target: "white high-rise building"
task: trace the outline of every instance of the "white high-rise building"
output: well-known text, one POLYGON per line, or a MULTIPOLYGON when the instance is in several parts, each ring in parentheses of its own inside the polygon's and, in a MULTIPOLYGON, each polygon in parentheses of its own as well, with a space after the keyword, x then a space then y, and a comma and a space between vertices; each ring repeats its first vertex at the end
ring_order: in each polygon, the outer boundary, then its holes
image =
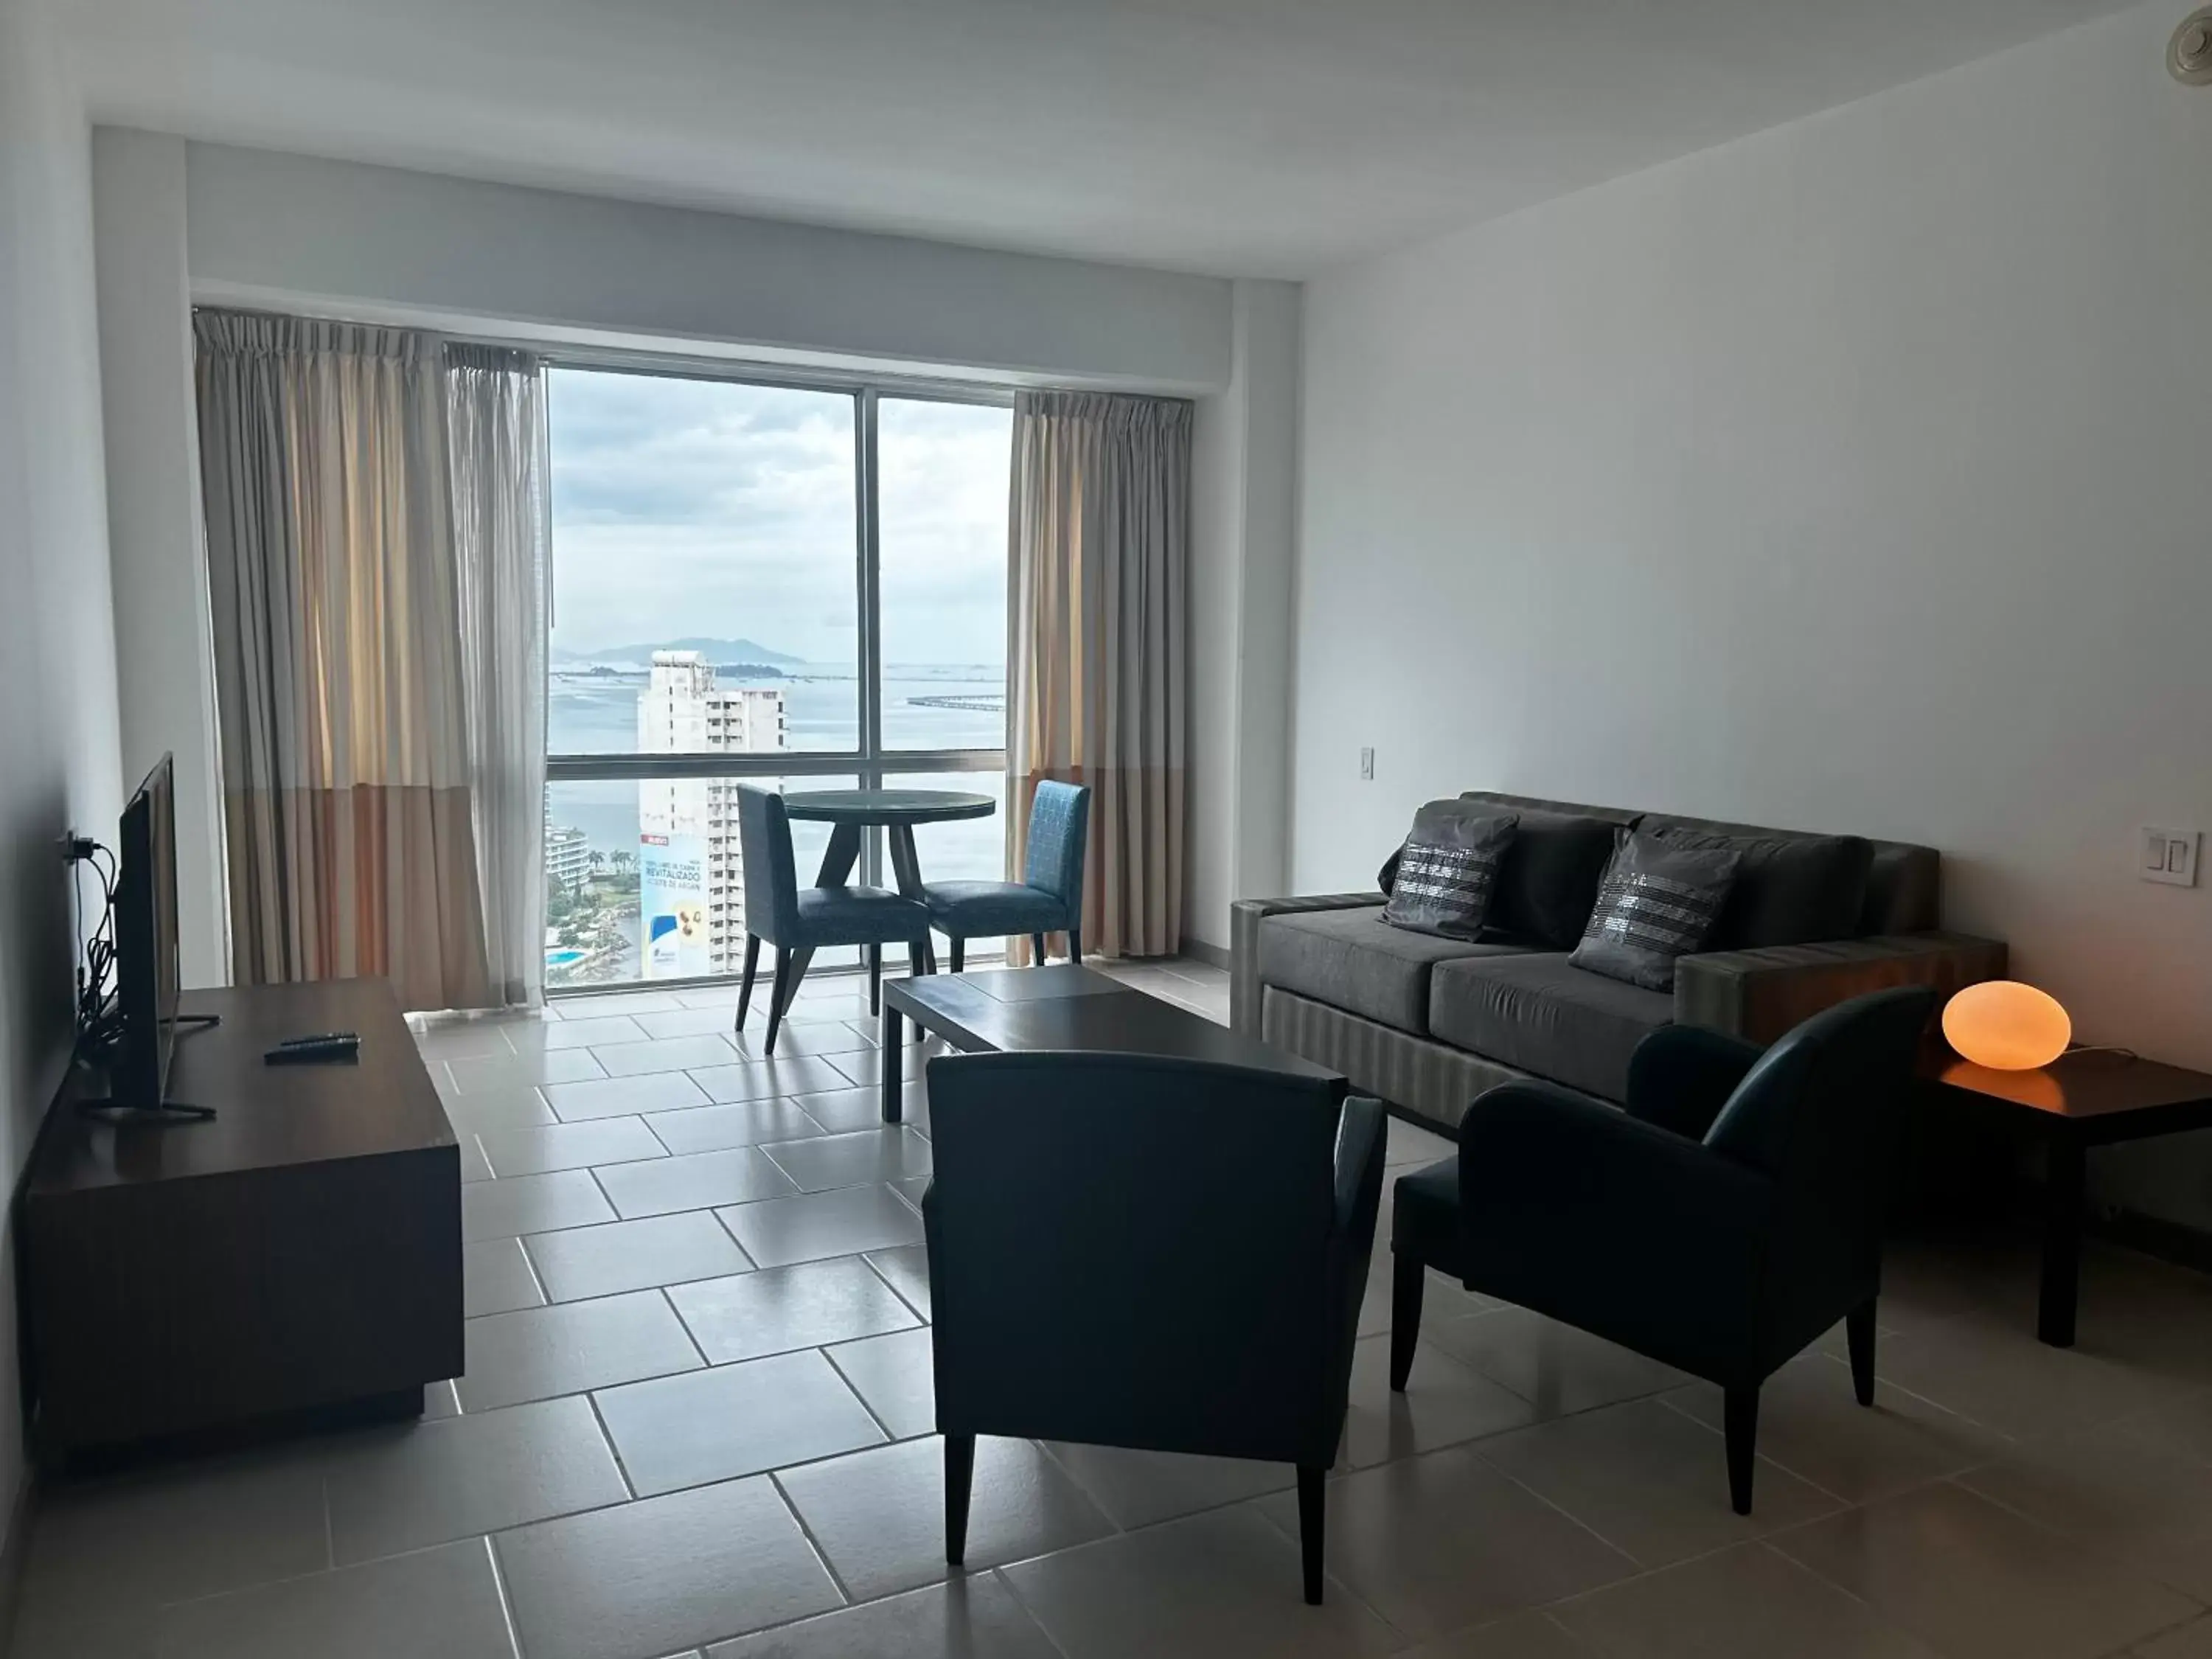
MULTIPOLYGON (((663 978, 735 972, 742 966, 744 917, 736 793, 727 780, 671 778, 640 782, 639 804, 641 917, 641 963, 643 977, 663 978)), ((785 696, 780 689, 717 687, 714 668, 696 651, 659 651, 653 654, 647 689, 638 702, 639 750, 645 753, 772 753, 788 748, 785 696)))

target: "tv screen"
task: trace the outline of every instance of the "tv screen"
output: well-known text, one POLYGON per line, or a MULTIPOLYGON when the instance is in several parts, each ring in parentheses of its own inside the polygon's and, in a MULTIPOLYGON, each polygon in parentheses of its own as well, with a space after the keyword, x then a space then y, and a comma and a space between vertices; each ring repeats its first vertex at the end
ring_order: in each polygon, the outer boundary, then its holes
POLYGON ((116 899, 117 1007, 120 1033, 112 1074, 112 1097, 117 1104, 155 1109, 166 1099, 180 988, 174 854, 173 757, 164 754, 124 809, 119 837, 119 869, 116 899))

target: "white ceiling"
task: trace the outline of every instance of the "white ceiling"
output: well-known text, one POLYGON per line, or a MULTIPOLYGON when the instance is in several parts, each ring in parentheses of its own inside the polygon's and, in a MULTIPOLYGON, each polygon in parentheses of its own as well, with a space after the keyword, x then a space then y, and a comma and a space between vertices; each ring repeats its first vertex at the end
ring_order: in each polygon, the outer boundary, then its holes
POLYGON ((2045 32, 2119 9, 2123 0, 69 0, 94 118, 206 137, 476 176, 1019 248, 1232 274, 1291 276, 1516 208, 1984 56, 2045 32))

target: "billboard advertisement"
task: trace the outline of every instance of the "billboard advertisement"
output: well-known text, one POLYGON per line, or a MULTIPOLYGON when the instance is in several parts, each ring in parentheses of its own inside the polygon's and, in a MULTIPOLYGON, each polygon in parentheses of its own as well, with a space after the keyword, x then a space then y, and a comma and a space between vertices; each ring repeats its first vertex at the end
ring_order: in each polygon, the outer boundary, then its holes
POLYGON ((653 980, 701 976, 712 972, 708 940, 704 842, 700 835, 642 832, 640 836, 641 962, 643 978, 653 980))

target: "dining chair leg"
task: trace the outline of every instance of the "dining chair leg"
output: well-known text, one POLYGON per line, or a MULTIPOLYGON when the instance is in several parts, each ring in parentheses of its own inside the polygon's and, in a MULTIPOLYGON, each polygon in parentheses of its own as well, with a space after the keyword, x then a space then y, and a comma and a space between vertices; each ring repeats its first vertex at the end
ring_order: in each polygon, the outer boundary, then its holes
POLYGON ((1047 960, 1046 951, 1046 938, 1042 933, 1035 933, 1030 937, 1035 959, 1035 965, 1043 965, 1047 960))
POLYGON ((1082 963, 1081 936, 1079 927, 1071 927, 1067 931, 1071 962, 1077 966, 1082 963))
POLYGON ((748 933, 744 958, 743 975, 734 1028, 738 1031, 742 1032, 747 1014, 755 983, 762 941, 758 935, 748 933))
POLYGON ((799 952, 778 946, 776 955, 763 1051, 765 1054, 771 1055, 793 982, 793 964, 799 952))
POLYGON ((951 974, 961 974, 964 969, 964 939, 954 934, 949 940, 949 969, 951 974))
POLYGON ((1296 1474, 1304 1601, 1310 1605, 1322 1605, 1325 1531, 1325 1500, 1327 1468, 1316 1466, 1300 1466, 1296 1474))
POLYGON ((908 970, 909 976, 918 978, 933 971, 933 963, 928 941, 926 937, 908 942, 908 970))
POLYGON ((881 1008, 881 989, 883 956, 883 947, 880 942, 866 946, 869 981, 869 997, 870 1012, 872 1016, 879 1015, 881 1008))
POLYGON ((963 1565, 973 1470, 975 1437, 971 1434, 944 1434, 946 1559, 948 1565, 956 1567, 963 1565))

